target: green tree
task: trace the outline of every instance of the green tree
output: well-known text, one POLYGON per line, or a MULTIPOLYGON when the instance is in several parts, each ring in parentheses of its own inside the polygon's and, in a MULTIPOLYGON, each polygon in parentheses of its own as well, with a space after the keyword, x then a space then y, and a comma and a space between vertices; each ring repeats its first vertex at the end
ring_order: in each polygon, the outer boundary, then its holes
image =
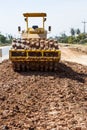
POLYGON ((75 35, 75 31, 72 27, 70 31, 72 37, 73 36, 75 35))
POLYGON ((76 30, 76 34, 79 35, 81 32, 79 28, 76 30))
POLYGON ((80 40, 84 40, 86 38, 86 34, 82 33, 78 35, 78 37, 80 40))
POLYGON ((75 39, 73 36, 69 36, 68 39, 68 43, 74 43, 75 39))
POLYGON ((1 31, 0 34, 0 43, 5 45, 6 44, 10 43, 9 44, 11 43, 13 38, 11 34, 10 36, 9 34, 5 36, 6 35, 1 34, 1 31))
POLYGON ((5 43, 6 41, 6 37, 4 35, 0 34, 0 41, 1 43, 5 43))
POLYGON ((8 34, 7 39, 7 43, 11 43, 12 42, 13 36, 8 34))

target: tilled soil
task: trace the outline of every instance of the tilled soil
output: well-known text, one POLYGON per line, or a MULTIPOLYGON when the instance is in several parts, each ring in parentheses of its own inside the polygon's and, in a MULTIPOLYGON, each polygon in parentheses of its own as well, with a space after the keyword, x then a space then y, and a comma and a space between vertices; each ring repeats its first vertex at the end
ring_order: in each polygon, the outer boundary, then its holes
POLYGON ((67 62, 63 62, 59 64, 59 70, 56 72, 23 72, 19 73, 13 71, 10 61, 4 61, 0 66, 0 130, 87 130, 87 66, 83 66, 79 64, 67 62))

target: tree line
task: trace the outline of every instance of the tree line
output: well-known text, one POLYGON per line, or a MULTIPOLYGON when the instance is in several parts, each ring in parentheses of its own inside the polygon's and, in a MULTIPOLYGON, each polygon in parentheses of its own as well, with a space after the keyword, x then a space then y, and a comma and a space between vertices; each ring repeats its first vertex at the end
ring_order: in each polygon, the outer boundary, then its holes
POLYGON ((0 44, 10 44, 12 42, 13 36, 9 34, 5 36, 4 34, 0 33, 0 44))
POLYGON ((68 43, 75 44, 73 43, 77 44, 75 43, 82 44, 87 43, 87 34, 85 33, 81 33, 80 29, 79 28, 77 29, 71 28, 70 30, 70 34, 72 35, 68 36, 64 33, 61 34, 61 36, 55 36, 55 37, 59 42, 64 43, 68 43))

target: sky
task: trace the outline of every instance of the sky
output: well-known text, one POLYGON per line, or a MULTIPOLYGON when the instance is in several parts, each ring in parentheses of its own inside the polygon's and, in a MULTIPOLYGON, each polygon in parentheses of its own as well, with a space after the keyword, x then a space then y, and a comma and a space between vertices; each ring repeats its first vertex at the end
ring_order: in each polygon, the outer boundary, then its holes
MULTIPOLYGON (((11 34, 14 36, 18 34, 17 29, 18 26, 20 25, 23 31, 25 28, 25 23, 24 18, 22 14, 26 12, 46 12, 47 14, 46 29, 50 26, 52 27, 52 31, 49 35, 51 36, 60 35, 63 33, 67 33, 65 34, 69 35, 70 31, 71 28, 77 29, 78 27, 83 33, 83 26, 82 21, 87 21, 87 0, 42 0, 13 0, 0 0, 0 32, 1 32, 7 35, 7 34, 11 34)), ((86 30, 87 32, 87 28, 86 26, 86 30)))

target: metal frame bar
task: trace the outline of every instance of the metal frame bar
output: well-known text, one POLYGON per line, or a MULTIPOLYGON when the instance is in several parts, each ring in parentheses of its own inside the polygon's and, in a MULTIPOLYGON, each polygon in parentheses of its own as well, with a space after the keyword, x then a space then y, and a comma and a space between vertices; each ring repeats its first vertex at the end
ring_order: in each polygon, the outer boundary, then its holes
POLYGON ((36 50, 38 51, 32 50, 33 51, 27 50, 10 50, 9 53, 10 53, 9 56, 11 57, 9 57, 11 61, 58 61, 60 59, 61 55, 61 51, 59 50, 55 51, 51 50, 53 51, 47 50, 36 50), (57 52, 58 54, 58 56, 51 57, 47 56, 49 57, 45 56, 44 57, 44 52, 49 52, 49 53, 53 52, 57 52), (26 52, 27 53, 26 56, 17 56, 19 57, 15 56, 12 56, 12 52, 26 52), (41 52, 42 56, 37 56, 39 57, 35 56, 29 56, 28 53, 30 52, 41 52))

